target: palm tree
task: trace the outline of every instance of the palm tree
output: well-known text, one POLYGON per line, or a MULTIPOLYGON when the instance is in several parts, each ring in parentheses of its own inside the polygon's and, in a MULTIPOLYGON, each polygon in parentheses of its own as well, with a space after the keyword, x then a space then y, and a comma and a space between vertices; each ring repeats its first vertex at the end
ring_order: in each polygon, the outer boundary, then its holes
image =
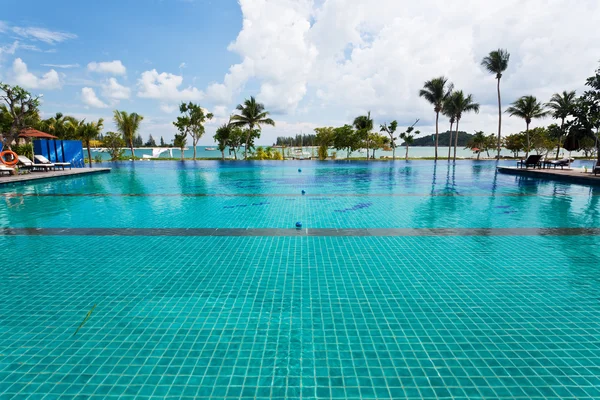
POLYGON ((456 154, 458 141, 459 123, 464 113, 473 112, 478 113, 480 105, 474 102, 471 94, 465 96, 462 90, 452 93, 452 98, 453 108, 455 113, 456 125, 456 133, 454 139, 454 147, 453 160, 456 161, 456 154))
POLYGON ((89 165, 92 169, 91 149, 90 151, 91 144, 90 142, 98 137, 103 128, 103 121, 105 121, 101 118, 96 122, 82 124, 81 128, 78 131, 78 139, 80 139, 87 148, 89 165))
POLYGON ((367 160, 369 160, 369 134, 373 127, 373 121, 370 116, 370 110, 367 115, 359 116, 354 119, 353 124, 359 137, 364 140, 366 147, 367 160))
POLYGON ((544 105, 538 101, 536 97, 531 95, 527 95, 521 97, 511 104, 511 106, 507 108, 506 112, 511 116, 515 116, 524 119, 526 123, 526 142, 527 146, 526 151, 526 158, 528 157, 530 148, 529 126, 532 120, 538 118, 542 118, 548 115, 549 112, 545 110, 544 105))
POLYGON ((224 124, 218 128, 213 138, 217 143, 218 147, 222 154, 222 160, 225 160, 224 152, 230 139, 232 128, 229 124, 224 124))
POLYGON ((449 132, 448 153, 448 161, 450 161, 451 155, 452 142, 452 138, 453 130, 452 129, 456 119, 456 113, 454 109, 454 105, 452 101, 452 94, 444 102, 442 112, 445 116, 449 118, 450 126, 449 132))
POLYGON ((448 82, 446 77, 440 76, 442 77, 434 78, 425 82, 423 88, 419 91, 419 96, 425 98, 428 102, 434 106, 434 111, 436 114, 436 123, 435 146, 435 160, 438 160, 438 149, 439 127, 439 115, 443 108, 443 103, 449 96, 453 89, 453 84, 448 82))
POLYGON ((81 120, 81 121, 76 118, 71 116, 67 116, 64 121, 63 128, 62 126, 64 137, 74 138, 79 138, 80 132, 83 128, 86 120, 81 120))
POLYGON ((268 125, 275 126, 275 122, 270 118, 268 118, 269 112, 265 110, 264 104, 256 102, 255 98, 251 97, 250 99, 246 99, 243 104, 240 104, 235 108, 240 111, 239 115, 233 115, 231 118, 231 125, 240 127, 249 126, 246 135, 246 145, 244 151, 244 157, 247 158, 247 152, 250 142, 250 137, 256 126, 259 130, 261 125, 268 125))
POLYGON ((133 141, 144 117, 136 113, 129 114, 125 111, 114 110, 114 114, 113 119, 116 126, 118 132, 122 134, 125 141, 129 144, 132 155, 132 160, 135 160, 135 156, 133 146, 133 141))
POLYGON ((495 74, 497 81, 498 111, 498 126, 497 149, 498 160, 500 158, 501 142, 501 118, 502 112, 500 88, 500 81, 503 72, 507 69, 510 57, 510 55, 506 49, 498 49, 490 52, 488 56, 484 57, 480 64, 491 74, 495 74))
POLYGON ((561 134, 558 139, 556 158, 558 160, 561 143, 562 136, 564 133, 565 120, 571 113, 575 104, 576 98, 576 91, 563 91, 562 94, 556 93, 552 96, 550 100, 546 105, 552 114, 553 118, 561 120, 560 130, 561 134))

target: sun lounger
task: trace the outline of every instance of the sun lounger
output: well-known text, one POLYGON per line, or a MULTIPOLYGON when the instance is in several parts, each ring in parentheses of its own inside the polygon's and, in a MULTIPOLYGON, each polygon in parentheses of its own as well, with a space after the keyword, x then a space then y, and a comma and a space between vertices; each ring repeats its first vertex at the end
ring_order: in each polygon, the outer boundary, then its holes
POLYGON ((41 155, 35 155, 34 157, 37 163, 49 165, 50 164, 54 165, 55 167, 59 167, 63 169, 64 171, 65 167, 67 167, 72 168, 71 163, 67 162, 63 163, 64 162, 52 162, 50 161, 45 157, 41 155))
POLYGON ((0 175, 5 174, 11 175, 13 173, 14 169, 14 168, 9 167, 5 165, 0 164, 0 175))
POLYGON ((33 170, 37 170, 35 169, 47 171, 55 168, 55 165, 51 163, 49 164, 45 164, 35 163, 25 156, 19 155, 18 157, 19 165, 20 165, 25 168, 33 170))
POLYGON ((560 167, 562 170, 566 165, 566 167, 570 167, 570 163, 574 161, 574 159, 566 158, 564 158, 560 160, 550 160, 544 161, 544 166, 548 168, 553 167, 555 168, 560 167))
POLYGON ((597 175, 600 171, 600 161, 597 161, 595 165, 593 171, 594 175, 597 175))
POLYGON ((521 160, 517 162, 517 167, 523 167, 527 168, 530 166, 534 168, 539 167, 537 168, 541 168, 542 165, 543 155, 531 155, 525 160, 521 160))

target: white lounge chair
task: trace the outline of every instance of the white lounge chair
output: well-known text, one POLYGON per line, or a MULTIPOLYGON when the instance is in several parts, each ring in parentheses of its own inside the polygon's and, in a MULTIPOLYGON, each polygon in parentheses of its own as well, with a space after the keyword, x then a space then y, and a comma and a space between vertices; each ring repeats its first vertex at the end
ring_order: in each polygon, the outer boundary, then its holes
POLYGON ((55 167, 59 167, 63 169, 64 171, 65 167, 69 167, 71 169, 72 167, 70 162, 52 162, 48 160, 45 156, 39 155, 35 155, 34 157, 37 163, 49 165, 51 164, 55 166, 55 167))
POLYGON ((0 175, 2 174, 6 174, 11 175, 13 172, 14 170, 15 169, 2 164, 0 164, 0 175))
POLYGON ((25 156, 19 155, 18 158, 19 164, 23 166, 25 168, 33 170, 40 169, 47 171, 55 168, 55 165, 51 163, 49 164, 45 164, 35 163, 25 156))

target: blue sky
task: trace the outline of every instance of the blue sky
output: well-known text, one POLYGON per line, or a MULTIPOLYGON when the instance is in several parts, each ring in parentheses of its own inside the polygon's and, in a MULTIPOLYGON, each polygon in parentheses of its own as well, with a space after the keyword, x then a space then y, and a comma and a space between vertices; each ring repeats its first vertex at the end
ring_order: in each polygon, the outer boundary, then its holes
MULTIPOLYGON (((277 127, 264 129, 260 144, 271 144, 277 136, 312 132, 314 127, 347 124, 357 115, 371 110, 377 124, 396 119, 403 125, 410 125, 418 117, 421 132, 432 133, 434 117, 430 106, 417 96, 424 80, 446 74, 456 87, 472 94, 482 105, 480 114, 466 116, 460 124, 466 131, 479 130, 494 133, 497 119, 495 80, 478 66, 481 58, 493 49, 506 48, 511 54, 511 63, 502 80, 504 107, 521 95, 532 94, 546 102, 555 91, 582 89, 585 79, 597 68, 600 49, 595 28, 600 17, 600 6, 597 1, 544 0, 483 2, 476 0, 457 0, 451 4, 434 0, 407 3, 394 0, 246 0, 49 1, 31 0, 25 7, 21 1, 4 0, 0 20, 0 80, 24 86, 34 93, 44 93, 43 116, 49 116, 58 111, 89 120, 105 117, 107 130, 112 129, 110 119, 114 108, 139 113, 145 117, 141 130, 144 139, 150 134, 170 140, 173 136, 178 102, 192 100, 216 114, 200 144, 210 144, 215 128, 225 121, 243 99, 253 94, 272 111, 277 127)), ((504 118, 505 134, 524 129, 520 120, 504 118)))

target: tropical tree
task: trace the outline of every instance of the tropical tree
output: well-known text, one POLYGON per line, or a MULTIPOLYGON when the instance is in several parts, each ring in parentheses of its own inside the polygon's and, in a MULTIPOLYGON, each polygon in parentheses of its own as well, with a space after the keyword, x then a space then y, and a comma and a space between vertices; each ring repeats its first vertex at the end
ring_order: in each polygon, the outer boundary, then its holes
POLYGON ((3 140, 4 147, 10 148, 13 142, 16 142, 22 129, 32 126, 39 121, 39 115, 38 108, 40 103, 39 96, 34 97, 26 90, 18 86, 13 87, 7 84, 0 82, 0 111, 2 123, 0 127, 3 140))
MULTIPOLYGON (((369 134, 368 139, 369 145, 372 151, 372 159, 375 159, 375 151, 379 149, 383 149, 388 147, 389 145, 389 139, 387 136, 381 135, 377 133, 373 133, 369 134)), ((367 155, 368 157, 368 152, 367 155)))
POLYGON ((366 147, 367 160, 369 160, 369 135, 373 128, 373 120, 370 115, 370 111, 365 115, 359 116, 354 119, 353 125, 356 130, 356 135, 358 135, 359 139, 363 141, 366 147))
POLYGON ((397 137, 394 136, 398 126, 398 122, 395 120, 388 125, 389 124, 384 124, 380 125, 380 132, 386 132, 389 137, 389 144, 392 149, 393 155, 393 160, 395 160, 395 151, 397 146, 396 143, 397 137))
POLYGON ((66 124, 68 117, 59 112, 54 116, 47 119, 41 121, 38 125, 38 129, 42 131, 56 136, 61 139, 71 139, 68 137, 66 124))
POLYGON ((102 142, 102 146, 106 147, 111 157, 111 161, 118 160, 122 156, 123 152, 123 147, 126 145, 120 134, 115 132, 109 132, 104 135, 102 142))
POLYGON ((75 139, 80 137, 81 130, 83 129, 85 124, 85 120, 79 120, 76 118, 68 115, 65 119, 63 130, 64 128, 64 136, 62 137, 68 138, 75 139))
POLYGON ((462 90, 452 92, 452 106, 454 110, 455 114, 456 122, 456 133, 454 139, 455 140, 454 145, 453 160, 456 161, 456 156, 458 141, 459 123, 462 118, 463 114, 470 112, 478 113, 479 111, 480 105, 473 101, 473 97, 469 93, 466 97, 462 90))
POLYGON ((314 129, 316 133, 315 141, 319 146, 318 152, 318 156, 320 160, 325 160, 328 156, 328 148, 334 144, 335 135, 335 131, 333 127, 321 127, 314 129))
POLYGON ((132 154, 132 160, 135 160, 134 145, 134 139, 139 129, 143 116, 136 113, 132 113, 130 114, 125 111, 114 110, 113 120, 116 126, 118 132, 123 135, 123 139, 128 143, 132 154))
POLYGON ((576 97, 576 91, 563 91, 562 94, 556 93, 551 97, 550 101, 545 105, 550 111, 553 118, 561 120, 560 130, 561 134, 558 138, 556 157, 558 160, 562 138, 565 133, 565 120, 572 112, 575 105, 576 97))
POLYGON ((450 161, 451 156, 452 142, 453 130, 453 126, 456 120, 456 112, 454 108, 454 105, 452 101, 452 95, 451 95, 444 100, 442 112, 445 116, 449 118, 450 126, 449 132, 448 153, 448 161, 450 161))
POLYGON ((526 123, 526 157, 528 157, 531 146, 529 134, 529 126, 533 119, 542 118, 548 115, 548 111, 546 111, 543 104, 537 100, 536 96, 529 95, 521 97, 511 104, 511 106, 507 108, 506 112, 511 116, 515 116, 524 119, 526 123))
POLYGON ((275 122, 270 118, 268 117, 270 113, 265 110, 264 104, 260 103, 257 103, 254 97, 250 97, 250 99, 246 99, 243 104, 239 104, 236 108, 240 113, 231 117, 231 124, 235 126, 244 127, 244 126, 248 127, 246 134, 246 144, 244 152, 244 158, 247 158, 247 151, 250 146, 251 134, 255 133, 255 127, 260 131, 261 125, 268 125, 275 126, 275 122))
POLYGON ((222 160, 225 160, 225 156, 224 152, 227 147, 229 141, 231 136, 232 128, 229 124, 224 124, 217 128, 215 135, 214 134, 213 139, 217 142, 218 148, 222 154, 222 160))
POLYGON ((508 66, 510 55, 506 49, 499 49, 490 52, 481 62, 481 64, 490 74, 494 74, 497 80, 498 111, 498 126, 497 149, 497 157, 500 158, 501 144, 501 129, 502 107, 501 102, 500 81, 504 72, 508 66))
POLYGON ((400 136, 404 141, 405 146, 406 150, 405 155, 405 160, 408 160, 409 148, 409 146, 413 144, 414 142, 414 136, 420 134, 420 131, 416 130, 413 136, 412 132, 414 131, 414 125, 409 127, 408 127, 406 131, 401 134, 400 136))
POLYGON ((179 148, 181 153, 181 159, 183 162, 184 158, 184 153, 187 142, 187 135, 183 133, 177 133, 179 134, 175 134, 175 135, 173 143, 174 146, 179 148))
POLYGON ((474 136, 470 140, 465 148, 477 152, 477 160, 479 160, 481 152, 487 150, 488 139, 485 135, 483 131, 476 131, 474 136))
POLYGON ((187 103, 182 103, 179 109, 182 116, 176 118, 178 120, 172 123, 178 129, 180 133, 191 136, 193 149, 193 160, 196 160, 196 147, 199 140, 205 132, 204 123, 213 118, 213 114, 206 112, 203 108, 196 104, 191 102, 187 103))
POLYGON ((361 141, 359 137, 354 130, 352 126, 347 124, 345 125, 334 129, 334 135, 333 144, 337 151, 343 149, 347 151, 347 159, 349 159, 351 153, 359 148, 361 141))
POLYGON ((443 76, 426 81, 424 84, 423 89, 420 90, 419 95, 429 102, 434 107, 434 111, 436 115, 435 153, 435 160, 438 159, 439 123, 439 114, 443 109, 443 105, 445 101, 450 95, 453 89, 453 84, 448 82, 447 78, 443 76))
POLYGON ((504 147, 509 150, 513 153, 514 157, 518 157, 519 152, 525 149, 525 143, 526 139, 524 134, 520 133, 516 134, 512 134, 504 137, 504 147))
POLYGON ((234 159, 237 160, 237 154, 241 146, 244 142, 246 138, 245 132, 239 127, 231 125, 231 132, 229 137, 228 144, 231 153, 232 149, 234 154, 234 159))
POLYGON ((89 167, 92 168, 91 149, 91 141, 96 139, 101 132, 103 128, 103 124, 104 120, 101 118, 96 122, 84 123, 78 130, 78 138, 87 147, 89 167))

